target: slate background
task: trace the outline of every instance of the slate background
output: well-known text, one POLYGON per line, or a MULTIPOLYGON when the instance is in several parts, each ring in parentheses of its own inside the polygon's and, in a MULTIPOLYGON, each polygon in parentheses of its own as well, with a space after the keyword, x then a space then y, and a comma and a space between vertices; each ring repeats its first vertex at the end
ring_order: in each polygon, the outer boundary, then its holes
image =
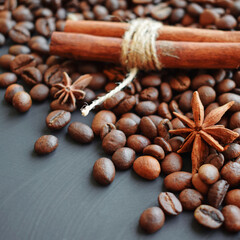
MULTIPOLYGON (((50 110, 48 100, 41 104, 34 103, 29 112, 22 114, 18 113, 13 107, 4 101, 4 89, 0 89, 0 240, 112 240, 159 239, 163 240, 168 239, 174 240, 183 239, 207 240, 219 239, 240 239, 240 234, 230 234, 221 229, 217 230, 209 230, 201 226, 194 220, 192 212, 185 212, 176 217, 167 217, 164 227, 156 233, 151 235, 146 234, 138 227, 138 221, 141 214, 146 208, 158 205, 157 198, 159 193, 164 190, 162 176, 154 181, 147 181, 139 177, 131 170, 116 173, 115 181, 108 187, 99 186, 92 178, 92 168, 95 161, 100 157, 105 156, 101 148, 101 142, 97 139, 89 145, 82 146, 72 141, 66 134, 67 128, 57 132, 52 132, 45 127, 45 118, 50 110), (51 133, 59 138, 59 147, 52 154, 45 156, 38 156, 33 151, 34 142, 42 135, 51 133)), ((81 121, 90 125, 94 115, 90 114, 87 118, 82 117, 77 110, 72 116, 72 121, 81 121)), ((190 168, 189 159, 184 158, 185 170, 190 168)), ((0 48, 0 55, 7 53, 7 48, 0 48)))

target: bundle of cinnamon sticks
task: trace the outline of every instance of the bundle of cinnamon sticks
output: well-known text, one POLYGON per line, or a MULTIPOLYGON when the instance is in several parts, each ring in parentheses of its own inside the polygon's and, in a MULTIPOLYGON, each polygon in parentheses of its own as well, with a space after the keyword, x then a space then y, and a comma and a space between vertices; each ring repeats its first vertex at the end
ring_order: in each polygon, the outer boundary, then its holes
MULTIPOLYGON (((158 30, 158 37, 156 41, 156 45, 157 55, 162 64, 166 68, 224 68, 238 68, 240 64, 240 32, 214 30, 190 28, 168 26, 164 26, 158 30)), ((55 55, 78 60, 84 60, 120 63, 122 40, 123 35, 128 28, 128 23, 91 21, 72 21, 68 20, 66 24, 64 32, 53 32, 51 39, 50 52, 55 55)))

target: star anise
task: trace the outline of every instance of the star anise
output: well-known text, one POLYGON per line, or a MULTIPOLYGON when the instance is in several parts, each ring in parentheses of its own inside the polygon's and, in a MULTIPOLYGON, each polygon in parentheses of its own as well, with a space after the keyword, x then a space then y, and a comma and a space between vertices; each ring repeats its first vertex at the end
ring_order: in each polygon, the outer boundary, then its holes
POLYGON ((211 111, 204 119, 204 108, 200 99, 199 95, 197 91, 194 91, 192 99, 192 107, 193 117, 194 121, 183 115, 175 112, 173 114, 181 120, 188 128, 177 129, 168 131, 171 133, 184 136, 184 135, 188 134, 184 142, 181 147, 178 151, 178 153, 182 153, 187 152, 192 150, 191 156, 192 162, 192 174, 196 173, 198 169, 203 162, 204 158, 208 156, 208 145, 214 148, 218 151, 221 152, 228 148, 229 144, 235 140, 240 134, 226 128, 222 125, 214 125, 220 121, 225 112, 234 104, 234 100, 228 103, 211 111))
POLYGON ((87 74, 80 76, 72 85, 72 81, 71 79, 65 71, 63 74, 63 79, 61 83, 54 84, 53 86, 59 89, 56 93, 55 92, 54 98, 58 98, 59 103, 62 104, 63 104, 67 102, 71 103, 75 108, 76 100, 76 99, 79 100, 84 98, 85 96, 85 92, 81 89, 83 89, 90 83, 92 79, 91 75, 87 74))

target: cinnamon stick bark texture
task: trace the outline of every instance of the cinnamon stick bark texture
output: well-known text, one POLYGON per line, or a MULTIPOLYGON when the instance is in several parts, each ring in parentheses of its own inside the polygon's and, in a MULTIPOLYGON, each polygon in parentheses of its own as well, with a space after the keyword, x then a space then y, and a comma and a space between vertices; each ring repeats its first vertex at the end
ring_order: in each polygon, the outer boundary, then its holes
MULTIPOLYGON (((164 26, 158 30, 158 36, 157 40, 183 41, 196 42, 240 42, 240 31, 226 31, 216 30, 202 29, 181 27, 169 26, 164 26)), ((124 34, 128 29, 129 25, 128 23, 113 22, 95 21, 85 21, 87 20, 80 21, 76 21, 68 20, 65 25, 64 32, 79 33, 93 35, 97 36, 110 37, 122 38, 124 34)))
MULTIPOLYGON (((208 69, 213 68, 238 68, 240 64, 240 44, 236 43, 206 43, 186 42, 164 41, 156 41, 157 56, 159 60, 165 68, 204 68, 208 69)), ((51 37, 50 52, 51 54, 73 59, 80 60, 100 61, 105 62, 120 63, 122 40, 121 38, 101 37, 84 34, 54 32, 51 37)))

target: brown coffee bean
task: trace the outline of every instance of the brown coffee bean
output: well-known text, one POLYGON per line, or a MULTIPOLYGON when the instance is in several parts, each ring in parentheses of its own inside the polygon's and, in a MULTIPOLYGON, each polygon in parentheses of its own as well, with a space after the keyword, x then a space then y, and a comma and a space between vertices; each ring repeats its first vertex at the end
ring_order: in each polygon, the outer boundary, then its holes
POLYGON ((9 68, 10 70, 10 64, 13 60, 15 57, 15 56, 9 54, 5 54, 1 56, 0 59, 0 66, 3 68, 8 70, 9 68))
POLYGON ((43 135, 35 142, 34 149, 37 154, 41 155, 50 153, 54 151, 58 146, 58 140, 55 136, 51 135, 43 135))
POLYGON ((230 161, 225 165, 224 165, 221 171, 221 177, 229 183, 231 187, 232 187, 236 186, 240 184, 240 163, 230 161))
POLYGON ((203 26, 212 25, 210 24, 215 24, 215 23, 219 17, 219 16, 216 12, 211 9, 205 9, 201 14, 199 19, 199 23, 203 26))
POLYGON ((125 92, 121 91, 119 91, 119 92, 115 94, 110 98, 109 97, 106 101, 105 100, 103 104, 104 108, 108 110, 113 108, 115 107, 125 98, 126 94, 125 92))
POLYGON ((184 189, 180 194, 179 197, 180 203, 181 201, 182 207, 186 210, 194 210, 199 206, 201 205, 203 201, 203 197, 201 193, 193 189, 187 188, 188 189, 184 189))
POLYGON ((107 123, 105 124, 104 125, 101 129, 100 132, 100 138, 102 139, 111 131, 116 129, 116 126, 114 124, 110 123, 107 123))
POLYGON ((174 172, 181 171, 183 163, 182 158, 179 154, 173 152, 167 155, 166 155, 162 162, 161 161, 162 172, 167 175, 174 172))
POLYGON ((33 17, 34 19, 32 12, 28 8, 23 5, 18 6, 16 9, 15 8, 12 12, 12 15, 14 19, 18 22, 25 21, 33 21, 33 17))
POLYGON ((191 110, 191 103, 193 92, 194 91, 188 90, 184 92, 181 96, 179 100, 179 104, 178 102, 180 109, 184 112, 192 111, 191 110))
POLYGON ((69 123, 71 119, 71 113, 63 110, 56 110, 48 114, 48 116, 46 118, 46 124, 49 129, 53 130, 57 130, 61 129, 69 123))
POLYGON ((12 45, 9 49, 9 51, 8 49, 9 54, 15 55, 16 56, 20 54, 29 54, 31 52, 30 48, 26 47, 28 46, 22 45, 12 45))
POLYGON ((50 37, 50 35, 51 35, 54 30, 55 32, 55 19, 53 18, 41 18, 37 19, 37 20, 35 24, 36 31, 40 34, 46 37, 50 37))
POLYGON ((71 103, 67 103, 61 104, 57 98, 56 100, 52 101, 50 105, 50 107, 52 111, 57 110, 64 110, 70 112, 72 112, 76 110, 76 106, 75 106, 71 103))
POLYGON ((212 153, 214 154, 210 154, 205 160, 204 163, 206 164, 210 164, 214 165, 219 171, 221 169, 224 163, 224 158, 223 154, 219 153, 212 153))
POLYGON ((145 155, 149 155, 154 157, 158 160, 160 160, 164 159, 165 155, 164 151, 161 146, 154 144, 150 144, 152 145, 149 145, 143 149, 143 154, 145 155))
POLYGON ((193 78, 193 79, 191 83, 191 87, 193 90, 197 90, 199 88, 203 86, 207 86, 214 87, 215 83, 215 79, 210 75, 206 74, 200 74, 193 78))
POLYGON ((6 72, 1 74, 0 75, 0 87, 4 88, 7 87, 12 84, 17 82, 17 77, 14 73, 6 72))
POLYGON ((5 92, 4 99, 5 97, 6 102, 11 103, 12 103, 13 95, 14 97, 15 93, 22 91, 24 91, 24 89, 21 85, 17 84, 12 84, 8 87, 7 88, 5 92))
POLYGON ((160 137, 157 137, 154 139, 154 143, 162 147, 165 152, 165 153, 172 152, 172 148, 171 146, 164 138, 160 137))
POLYGON ((135 134, 136 135, 132 135, 128 137, 127 142, 127 146, 131 148, 137 153, 141 153, 145 147, 149 145, 151 143, 149 139, 144 136, 135 134))
POLYGON ((233 90, 236 86, 236 84, 233 80, 229 79, 225 79, 219 83, 218 84, 216 88, 218 93, 220 94, 229 92, 233 90))
POLYGON ((186 128, 186 127, 180 119, 176 118, 172 119, 171 121, 173 128, 173 129, 177 129, 186 128))
POLYGON ((167 103, 163 102, 159 104, 158 109, 158 116, 159 114, 162 118, 166 118, 170 120, 172 119, 172 116, 169 110, 169 107, 167 103))
POLYGON ((173 128, 171 123, 168 119, 164 119, 158 124, 157 129, 159 138, 160 137, 165 138, 163 139, 168 140, 170 137, 169 129, 170 130, 174 129, 173 128))
POLYGON ((239 232, 240 230, 240 208, 236 207, 238 206, 231 205, 227 205, 222 209, 222 213, 224 217, 224 226, 227 231, 234 232, 239 232))
POLYGON ((11 71, 15 73, 16 74, 21 74, 24 69, 28 67, 35 67, 37 63, 33 56, 32 56, 28 54, 21 54, 17 56, 16 56, 12 62, 10 64, 11 71))
POLYGON ((114 113, 118 115, 121 115, 125 113, 130 111, 135 105, 136 104, 136 100, 135 96, 127 96, 129 97, 124 97, 126 98, 117 105, 119 106, 116 106, 113 110, 114 113))
POLYGON ((48 54, 49 52, 49 46, 47 41, 44 37, 40 36, 35 36, 33 37, 29 40, 28 45, 32 50, 42 54, 48 54))
POLYGON ((203 86, 199 88, 197 89, 199 90, 197 90, 199 94, 199 96, 201 100, 203 105, 206 106, 215 101, 216 97, 216 93, 214 89, 211 87, 207 86, 203 86))
POLYGON ((30 96, 27 92, 23 91, 18 91, 20 92, 15 93, 12 99, 12 103, 14 108, 18 110, 20 112, 24 112, 28 111, 31 107, 32 105, 32 101, 30 96))
POLYGON ((184 9, 180 8, 175 8, 177 9, 173 9, 173 10, 170 17, 170 22, 173 23, 177 23, 181 21, 185 14, 185 13, 184 9))
POLYGON ((5 0, 4 5, 4 9, 7 9, 11 11, 15 9, 17 6, 17 0, 5 0))
POLYGON ((209 205, 210 205, 216 208, 219 208, 222 202, 225 197, 226 194, 229 187, 229 185, 227 181, 223 180, 220 180, 214 183, 214 184, 210 186, 207 197, 209 205))
POLYGON ((227 15, 223 16, 222 18, 220 18, 216 21, 216 25, 218 29, 229 30, 230 30, 234 28, 237 26, 237 20, 231 15, 227 15))
POLYGON ((232 115, 229 122, 230 128, 231 129, 240 128, 240 111, 239 111, 237 112, 236 112, 233 114, 232 115))
POLYGON ((200 205, 194 212, 194 216, 197 221, 202 225, 209 228, 213 229, 217 229, 218 228, 222 225, 224 221, 224 217, 222 213, 217 209, 208 205, 200 205))
POLYGON ((31 57, 32 55, 36 61, 37 65, 39 64, 43 64, 43 59, 39 54, 35 53, 30 53, 31 57))
POLYGON ((240 208, 240 189, 234 189, 228 192, 227 193, 225 199, 225 200, 226 205, 234 205, 240 208))
POLYGON ((115 114, 110 111, 104 110, 103 110, 99 112, 94 116, 94 118, 92 122, 92 129, 95 135, 99 135, 102 127, 107 123, 111 123, 115 124, 116 120, 116 118, 115 114))
POLYGON ((163 118, 157 115, 149 115, 148 117, 150 118, 155 125, 156 127, 163 119, 163 118))
POLYGON ((30 32, 32 32, 34 29, 34 23, 30 21, 20 21, 22 22, 18 22, 15 26, 19 27, 23 27, 29 31, 30 32))
POLYGON ((124 133, 127 137, 136 133, 138 128, 138 127, 137 123, 133 120, 129 118, 121 118, 116 124, 116 128, 119 130, 123 131, 124 133))
POLYGON ((214 165, 210 164, 205 164, 201 166, 198 171, 199 175, 199 176, 204 183, 208 184, 212 184, 214 183, 219 179, 220 175, 218 170, 214 165))
POLYGON ((129 118, 133 120, 137 123, 138 126, 141 120, 141 118, 137 115, 133 113, 126 113, 122 115, 121 118, 129 118))
POLYGON ((104 158, 99 158, 95 163, 93 167, 93 176, 94 178, 99 184, 104 185, 108 185, 113 182, 113 181, 115 177, 115 169, 114 165, 110 159, 103 157, 104 158))
POLYGON ((154 102, 150 101, 143 101, 139 103, 138 103, 135 108, 135 109, 137 113, 138 114, 142 116, 145 116, 154 114, 157 110, 157 106, 154 102))
POLYGON ((163 82, 160 86, 160 96, 162 101, 165 102, 169 102, 172 98, 172 90, 170 85, 168 84, 170 83, 163 82))
POLYGON ((176 112, 182 114, 183 114, 179 107, 177 102, 174 100, 172 100, 169 104, 169 111, 170 109, 171 113, 176 112))
POLYGON ((31 89, 29 93, 32 99, 33 100, 38 102, 42 102, 42 101, 46 100, 49 94, 49 88, 44 84, 38 84, 36 85, 31 89))
POLYGON ((52 86, 57 83, 60 83, 62 81, 63 77, 63 70, 60 66, 60 65, 57 64, 52 66, 45 72, 44 77, 44 81, 47 85, 51 87, 52 86))
POLYGON ((145 87, 156 87, 160 85, 161 83, 161 78, 157 75, 147 75, 146 77, 142 78, 141 83, 142 86, 145 87))
POLYGON ((21 74, 21 76, 25 83, 26 83, 31 86, 35 85, 41 82, 42 80, 42 75, 40 71, 35 67, 26 67, 28 68, 24 68, 21 74))
POLYGON ((34 12, 35 17, 38 18, 43 17, 48 18, 53 16, 53 14, 51 10, 47 8, 40 8, 34 12))
POLYGON ((154 87, 149 87, 141 91, 140 96, 139 94, 140 100, 145 101, 156 101, 158 98, 159 93, 158 90, 154 87))
POLYGON ((157 128, 153 121, 152 121, 150 117, 149 117, 146 116, 142 118, 139 125, 141 133, 145 136, 150 139, 155 139, 153 138, 157 137, 157 128))
POLYGON ((136 156, 135 151, 130 148, 126 147, 122 147, 124 148, 119 148, 119 149, 115 151, 112 157, 112 160, 117 169, 122 170, 124 170, 129 169, 132 165, 134 161, 136 156))
POLYGON ((173 191, 181 191, 187 188, 190 188, 191 186, 191 184, 192 174, 187 172, 181 171, 177 172, 172 173, 165 177, 164 181, 164 185, 168 190, 173 191))
POLYGON ((103 150, 108 154, 113 154, 116 150, 125 146, 126 142, 126 137, 124 133, 122 131, 118 130, 112 130, 103 138, 102 145, 103 150))
POLYGON ((0 18, 0 33, 4 35, 6 35, 12 28, 15 24, 15 22, 9 19, 6 19, 0 18))
POLYGON ((230 111, 231 111, 235 112, 240 111, 240 95, 232 93, 223 93, 225 94, 221 94, 218 98, 218 103, 221 105, 223 105, 231 101, 235 101, 235 102, 231 108, 230 107, 230 111))
POLYGON ((140 176, 144 178, 149 180, 153 180, 157 178, 159 175, 161 171, 160 165, 156 158, 155 158, 151 156, 143 156, 139 157, 134 161, 133 166, 134 171, 140 176))
POLYGON ((151 12, 151 17, 159 21, 165 20, 166 19, 171 15, 172 9, 173 8, 169 7, 167 3, 161 3, 153 7, 152 11, 151 12))
POLYGON ((168 141, 169 144, 171 145, 172 149, 173 152, 177 152, 181 147, 185 139, 183 137, 177 136, 176 137, 170 138, 168 141))
POLYGON ((199 4, 195 3, 190 3, 187 8, 187 12, 192 16, 196 17, 200 17, 199 16, 204 10, 199 4))
POLYGON ((0 46, 3 46, 4 45, 6 40, 3 34, 0 33, 0 46))
POLYGON ((208 191, 209 186, 200 179, 202 178, 200 178, 198 173, 195 173, 192 177, 192 183, 193 185, 201 194, 206 195, 208 191))
POLYGON ((30 33, 25 27, 21 26, 15 26, 9 31, 9 35, 12 40, 17 43, 22 44, 28 42, 30 38, 30 33))
POLYGON ((73 122, 69 125, 68 129, 68 133, 72 139, 80 143, 84 144, 92 142, 94 138, 94 134, 91 128, 87 125, 83 123, 79 122, 73 122))
POLYGON ((189 77, 185 75, 178 75, 176 76, 171 78, 170 81, 170 85, 173 90, 180 92, 182 92, 186 90, 190 87, 191 81, 189 77))
POLYGON ((166 214, 171 215, 177 215, 181 213, 182 211, 182 206, 180 202, 174 194, 170 192, 161 192, 158 197, 158 201, 160 206, 164 211, 166 214))
POLYGON ((106 76, 104 74, 100 73, 93 73, 91 74, 92 78, 92 79, 89 85, 88 86, 90 89, 95 90, 99 90, 103 88, 104 88, 104 87, 106 84, 106 76))
POLYGON ((240 144, 236 143, 231 143, 227 149, 223 152, 223 154, 226 160, 230 160, 238 157, 239 155, 240 157, 240 144))
POLYGON ((11 11, 6 10, 2 10, 0 13, 0 18, 7 19, 11 19, 12 17, 11 11))
POLYGON ((164 224, 165 220, 165 216, 162 210, 158 207, 152 207, 145 210, 144 210, 140 217, 139 224, 142 229, 149 233, 153 233, 161 229, 164 224))

